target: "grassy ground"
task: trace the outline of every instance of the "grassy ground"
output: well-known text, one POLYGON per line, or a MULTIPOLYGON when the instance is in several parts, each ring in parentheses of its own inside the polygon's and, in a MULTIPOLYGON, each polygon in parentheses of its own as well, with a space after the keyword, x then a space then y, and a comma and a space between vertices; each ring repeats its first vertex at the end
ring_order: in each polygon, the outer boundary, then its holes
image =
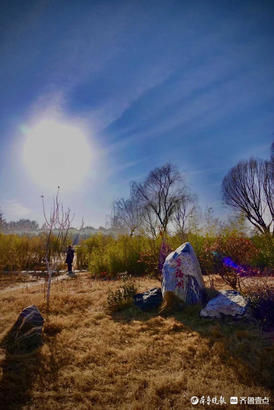
POLYGON ((25 274, 19 273, 0 273, 0 290, 5 289, 10 286, 10 287, 14 287, 20 284, 22 284, 30 281, 30 276, 25 274))
MULTIPOLYGON (((17 289, 1 295, 0 342, 4 338, 22 309, 31 304, 36 304, 46 319, 44 330, 44 344, 39 351, 27 357, 17 357, 7 356, 4 347, 0 351, 0 409, 149 409, 230 408, 229 405, 191 406, 190 396, 224 396, 228 404, 230 396, 270 397, 273 384, 273 345, 262 338, 259 329, 249 324, 206 320, 199 319, 199 307, 191 307, 169 316, 160 316, 156 313, 142 313, 133 307, 111 315, 106 313, 105 306, 108 287, 113 290, 119 286, 119 282, 92 281, 86 274, 77 278, 53 283, 50 315, 46 315, 42 285, 26 289, 17 289)), ((136 281, 140 291, 159 286, 159 282, 143 278, 136 281)), ((271 406, 242 405, 237 408, 271 408, 271 406)))

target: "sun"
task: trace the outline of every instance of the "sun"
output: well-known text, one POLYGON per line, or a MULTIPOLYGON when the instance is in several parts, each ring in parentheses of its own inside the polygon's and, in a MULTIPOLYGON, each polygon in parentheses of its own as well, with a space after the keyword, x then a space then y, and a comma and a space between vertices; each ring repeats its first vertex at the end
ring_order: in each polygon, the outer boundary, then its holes
POLYGON ((91 161, 91 149, 86 134, 82 128, 70 122, 53 119, 43 119, 34 124, 31 128, 25 131, 26 135, 23 148, 23 161, 25 166, 33 181, 38 184, 41 188, 52 191, 57 189, 57 186, 61 186, 62 190, 69 191, 77 190, 89 174, 91 161))

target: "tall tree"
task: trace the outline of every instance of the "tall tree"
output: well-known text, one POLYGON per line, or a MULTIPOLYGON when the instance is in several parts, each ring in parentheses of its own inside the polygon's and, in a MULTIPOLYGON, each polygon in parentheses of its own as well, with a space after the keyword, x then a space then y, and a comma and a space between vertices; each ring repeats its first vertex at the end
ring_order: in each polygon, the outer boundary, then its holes
POLYGON ((252 158, 246 161, 241 161, 229 171, 223 180, 222 186, 223 198, 226 204, 243 213, 253 226, 263 234, 273 234, 274 209, 273 198, 273 156, 271 161, 267 161, 252 158))
POLYGON ((131 237, 136 232, 141 225, 142 221, 143 214, 143 210, 139 202, 133 187, 131 187, 130 198, 126 199, 122 198, 113 202, 111 220, 111 227, 114 228, 128 231, 131 237))
POLYGON ((0 232, 5 230, 6 228, 6 222, 3 216, 3 214, 0 210, 0 232))
POLYGON ((274 141, 271 146, 271 156, 270 161, 264 161, 264 173, 263 190, 267 205, 272 221, 273 223, 274 217, 274 141))
POLYGON ((145 206, 143 209, 142 227, 146 233, 153 238, 156 238, 158 233, 160 232, 158 221, 158 219, 154 211, 149 206, 145 206))
POLYGON ((190 193, 185 192, 185 193, 181 195, 180 201, 178 201, 176 205, 174 210, 174 214, 172 219, 176 230, 183 238, 188 228, 188 223, 195 214, 197 211, 196 202, 196 198, 195 196, 190 194, 190 193))
POLYGON ((171 221, 175 211, 182 199, 185 192, 185 186, 181 176, 176 167, 169 163, 159 168, 156 168, 150 172, 148 176, 143 183, 132 182, 132 188, 136 195, 138 202, 145 211, 145 218, 147 218, 148 222, 157 234, 160 231, 167 232, 168 226, 171 221))

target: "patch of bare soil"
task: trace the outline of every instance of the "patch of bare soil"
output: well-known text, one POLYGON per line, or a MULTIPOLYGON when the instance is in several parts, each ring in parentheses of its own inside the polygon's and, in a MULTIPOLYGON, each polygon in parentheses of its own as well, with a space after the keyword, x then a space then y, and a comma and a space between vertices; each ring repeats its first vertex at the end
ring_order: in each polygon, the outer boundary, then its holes
MULTIPOLYGON (((20 289, 28 288, 34 286, 40 285, 44 285, 47 280, 47 272, 39 273, 27 273, 17 272, 15 273, 0 273, 0 294, 20 289)), ((70 278, 66 273, 62 273, 58 274, 54 274, 52 277, 52 282, 66 280, 70 278)), ((76 271, 77 276, 87 272, 76 271)))

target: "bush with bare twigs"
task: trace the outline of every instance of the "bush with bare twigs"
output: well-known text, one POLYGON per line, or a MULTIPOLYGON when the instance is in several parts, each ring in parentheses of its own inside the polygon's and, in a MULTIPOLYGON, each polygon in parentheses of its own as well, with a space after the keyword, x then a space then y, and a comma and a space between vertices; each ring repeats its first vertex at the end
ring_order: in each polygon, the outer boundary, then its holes
POLYGON ((123 309, 133 304, 133 296, 137 293, 137 289, 135 284, 131 277, 127 275, 127 272, 124 273, 119 276, 122 280, 122 284, 116 291, 108 290, 107 299, 107 311, 112 312, 118 311, 123 309))

